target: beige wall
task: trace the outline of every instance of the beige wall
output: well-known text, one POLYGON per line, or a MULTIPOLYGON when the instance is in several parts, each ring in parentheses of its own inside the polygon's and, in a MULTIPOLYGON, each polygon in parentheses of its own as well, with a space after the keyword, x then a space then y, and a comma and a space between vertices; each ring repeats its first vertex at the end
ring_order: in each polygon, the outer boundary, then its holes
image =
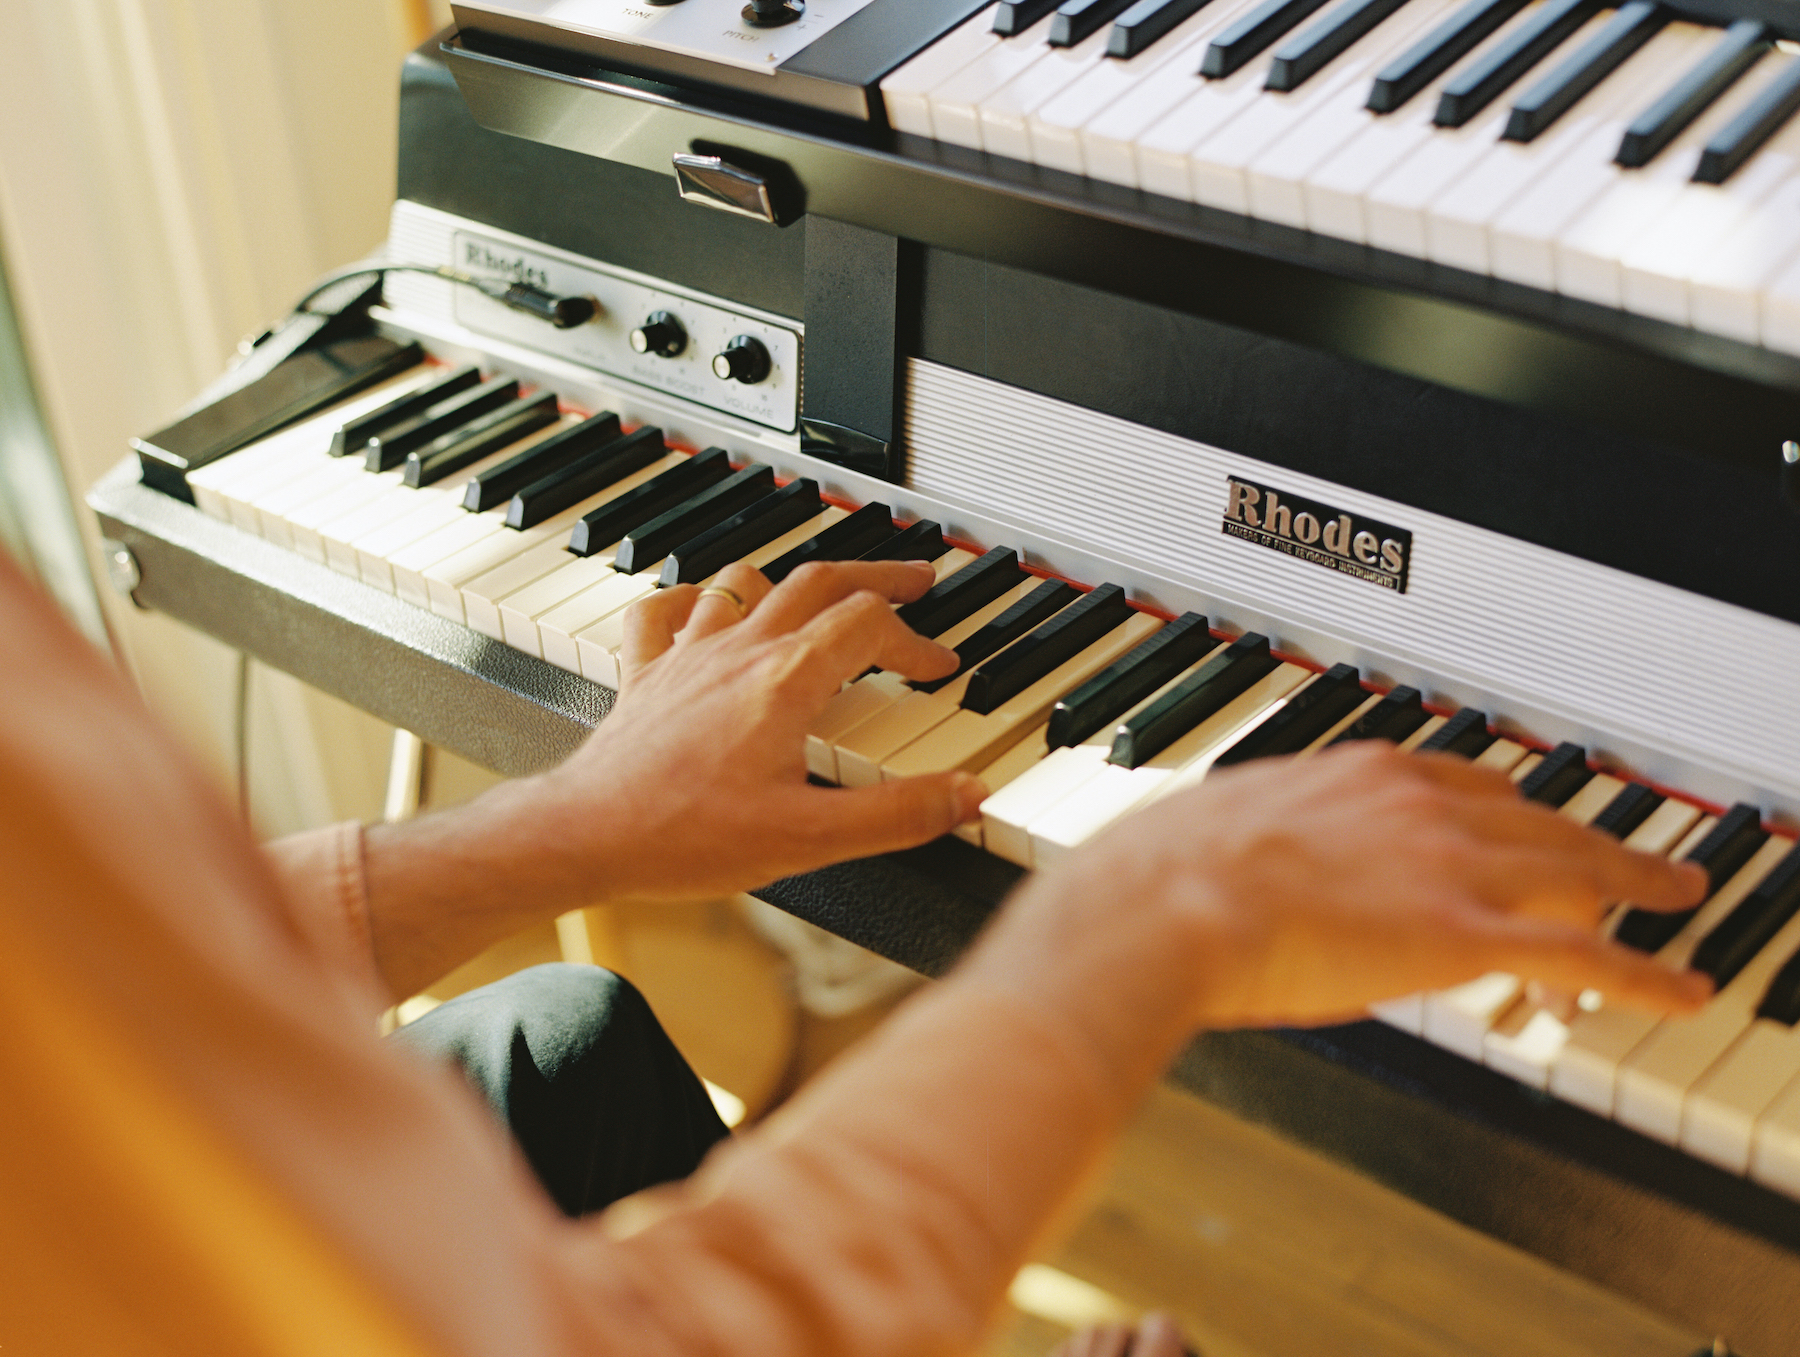
MULTIPOLYGON (((158 425, 220 370, 237 342, 279 316, 311 278, 378 245, 392 194, 397 74, 404 53, 447 15, 447 5, 408 0, 0 0, 7 35, 0 47, 0 231, 45 410, 77 495, 125 452, 127 437, 158 425)), ((272 832, 377 807, 387 733, 376 723, 277 675, 259 673, 254 684, 252 768, 259 823, 272 832)), ((233 750, 234 656, 207 639, 111 598, 115 631, 149 701, 224 778, 233 750)))

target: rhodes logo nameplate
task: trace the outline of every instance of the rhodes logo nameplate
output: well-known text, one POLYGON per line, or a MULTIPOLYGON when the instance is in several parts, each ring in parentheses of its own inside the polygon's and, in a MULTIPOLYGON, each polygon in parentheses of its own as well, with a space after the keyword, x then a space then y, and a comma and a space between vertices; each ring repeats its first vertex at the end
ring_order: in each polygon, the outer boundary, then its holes
POLYGON ((1412 543, 1412 532, 1306 498, 1234 478, 1228 478, 1228 499, 1223 521, 1224 533, 1399 593, 1406 592, 1412 543))

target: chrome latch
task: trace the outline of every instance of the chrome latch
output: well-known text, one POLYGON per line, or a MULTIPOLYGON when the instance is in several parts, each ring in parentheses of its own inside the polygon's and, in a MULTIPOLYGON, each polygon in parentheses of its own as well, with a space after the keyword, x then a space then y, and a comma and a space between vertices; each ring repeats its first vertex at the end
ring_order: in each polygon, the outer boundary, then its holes
POLYGON ((789 201, 794 195, 783 181, 792 175, 740 167, 715 154, 696 152, 675 152, 672 158, 679 193, 683 200, 769 224, 784 225, 797 215, 789 201))

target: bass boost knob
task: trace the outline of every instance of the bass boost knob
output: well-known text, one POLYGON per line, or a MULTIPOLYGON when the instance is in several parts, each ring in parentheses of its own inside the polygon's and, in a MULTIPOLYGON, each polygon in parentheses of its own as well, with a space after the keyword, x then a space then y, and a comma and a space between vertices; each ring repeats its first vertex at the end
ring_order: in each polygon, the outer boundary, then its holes
POLYGON ((732 339, 712 361, 713 372, 721 380, 732 380, 749 385, 760 383, 770 375, 772 363, 768 350, 761 342, 752 337, 741 335, 732 339))
POLYGON ((676 317, 666 311, 658 311, 650 316, 643 325, 632 331, 629 338, 632 349, 637 353, 668 358, 676 357, 686 349, 688 339, 687 332, 676 317))

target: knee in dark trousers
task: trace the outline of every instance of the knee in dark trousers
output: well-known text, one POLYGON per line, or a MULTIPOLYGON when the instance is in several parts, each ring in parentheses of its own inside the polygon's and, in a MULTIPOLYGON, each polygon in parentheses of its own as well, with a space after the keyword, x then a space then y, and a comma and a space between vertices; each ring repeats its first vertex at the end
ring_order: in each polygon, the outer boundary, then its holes
POLYGON ((728 1135, 701 1081, 666 1035, 642 995, 626 980, 598 967, 554 963, 535 967, 451 1000, 396 1033, 396 1039, 428 1054, 454 1061, 507 1124, 544 1186, 561 1209, 571 1217, 586 1214, 650 1185, 687 1177, 716 1143, 728 1135))

